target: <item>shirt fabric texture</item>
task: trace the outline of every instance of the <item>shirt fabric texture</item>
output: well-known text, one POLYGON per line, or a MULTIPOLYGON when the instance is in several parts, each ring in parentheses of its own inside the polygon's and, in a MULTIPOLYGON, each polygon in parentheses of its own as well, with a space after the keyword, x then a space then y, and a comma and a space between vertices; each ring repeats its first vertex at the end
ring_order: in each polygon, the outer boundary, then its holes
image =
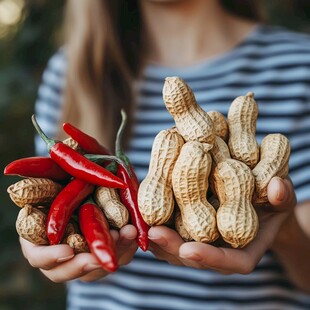
MULTIPOLYGON (((259 116, 257 122, 257 139, 260 144, 264 136, 271 133, 281 133, 288 137, 291 145, 290 170, 289 174, 293 182, 299 203, 310 199, 310 36, 306 34, 296 33, 280 27, 259 25, 239 44, 230 51, 219 56, 187 67, 176 68, 159 66, 150 63, 145 69, 141 80, 137 85, 139 92, 134 121, 133 134, 127 154, 136 170, 138 178, 142 180, 147 172, 153 140, 157 133, 174 125, 173 118, 166 109, 162 97, 162 92, 165 76, 178 76, 184 79, 192 89, 199 104, 206 111, 217 110, 226 116, 231 103, 236 97, 253 91, 259 108, 259 116)), ((252 273, 247 275, 222 275, 214 271, 175 266, 156 259, 151 253, 138 250, 133 261, 129 265, 122 267, 115 273, 93 283, 74 281, 68 282, 68 310, 94 309, 124 310, 135 309, 195 310, 216 309, 282 309, 310 309, 310 296, 302 293, 290 283, 283 269, 272 252, 267 252, 252 273)), ((55 136, 62 103, 62 92, 65 86, 66 56, 62 49, 50 59, 38 91, 38 97, 35 108, 36 117, 43 130, 51 137, 55 136)), ((36 154, 46 156, 46 146, 37 135, 36 140, 36 154)))

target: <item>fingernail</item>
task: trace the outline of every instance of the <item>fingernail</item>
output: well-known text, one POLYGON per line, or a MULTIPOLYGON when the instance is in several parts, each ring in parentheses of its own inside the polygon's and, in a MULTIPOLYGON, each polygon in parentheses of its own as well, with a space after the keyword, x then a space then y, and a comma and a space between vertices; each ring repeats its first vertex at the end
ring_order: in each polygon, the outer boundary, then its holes
POLYGON ((67 261, 71 259, 75 256, 73 253, 72 255, 64 257, 59 258, 55 261, 58 263, 61 263, 67 261))
POLYGON ((82 269, 86 272, 90 272, 95 270, 103 268, 100 266, 102 265, 96 264, 89 264, 87 265, 82 269))
POLYGON ((189 253, 187 254, 180 254, 180 257, 184 259, 190 260, 199 261, 202 259, 200 255, 196 253, 189 253))

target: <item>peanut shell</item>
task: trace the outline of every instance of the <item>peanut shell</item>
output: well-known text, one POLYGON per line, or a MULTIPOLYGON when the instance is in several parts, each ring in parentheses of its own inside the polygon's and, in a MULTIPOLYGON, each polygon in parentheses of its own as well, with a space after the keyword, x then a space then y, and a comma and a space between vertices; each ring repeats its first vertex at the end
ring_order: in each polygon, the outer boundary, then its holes
POLYGON ((7 190, 9 194, 11 199, 17 206, 22 207, 26 204, 30 204, 34 206, 42 204, 43 205, 49 205, 57 195, 61 191, 62 187, 61 185, 49 179, 41 178, 26 178, 28 179, 23 179, 14 184, 10 185, 7 190))
POLYGON ((45 229, 46 225, 46 214, 38 209, 27 204, 19 211, 16 222, 16 229, 19 236, 29 241, 34 244, 39 245, 45 245, 49 244, 45 229))

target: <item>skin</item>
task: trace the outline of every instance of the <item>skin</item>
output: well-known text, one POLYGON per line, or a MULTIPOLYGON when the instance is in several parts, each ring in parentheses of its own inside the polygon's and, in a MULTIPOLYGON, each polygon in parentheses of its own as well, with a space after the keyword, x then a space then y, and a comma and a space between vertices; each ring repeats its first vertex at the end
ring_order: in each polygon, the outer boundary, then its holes
MULTIPOLYGON (((53 282, 60 283, 75 279, 79 279, 86 282, 98 280, 108 274, 99 264, 95 256, 90 253, 82 253, 75 255, 72 248, 66 244, 62 244, 49 246, 41 246, 35 245, 20 237, 20 242, 24 256, 28 261, 30 265, 41 270, 42 273, 53 282)), ((115 231, 111 231, 113 238, 116 243, 118 258, 118 262, 120 266, 128 264, 132 260, 133 256, 137 249, 137 245, 135 239, 137 236, 137 232, 134 226, 130 225, 126 225, 125 227, 121 228, 119 232, 115 231)))
MULTIPOLYGON (((273 178, 268 187, 268 196, 271 206, 258 209, 260 224, 258 235, 248 246, 242 249, 223 248, 197 242, 191 242, 185 243, 176 232, 164 226, 152 227, 149 231, 149 236, 151 243, 150 249, 158 259, 164 260, 172 264, 188 266, 200 269, 212 269, 224 274, 238 273, 247 274, 251 272, 267 249, 272 249, 279 258, 286 270, 288 275, 296 286, 305 291, 310 293, 310 231, 309 227, 310 211, 310 201, 296 207, 296 200, 292 183, 288 180, 273 178)), ((253 22, 242 20, 228 14, 219 5, 217 0, 205 0, 153 1, 141 0, 141 9, 144 17, 145 43, 148 47, 146 61, 166 66, 186 66, 195 64, 225 53, 242 41, 255 26, 253 22)), ((98 264, 96 259, 91 253, 74 255, 72 249, 67 245, 43 246, 36 246, 20 238, 23 254, 32 266, 39 268, 46 277, 55 282, 63 282, 78 278, 84 281, 93 281, 103 277, 107 274, 98 264)), ((118 232, 114 231, 112 233, 117 245, 119 264, 124 265, 130 263, 137 248, 135 240, 137 233, 133 226, 127 225, 118 232)))

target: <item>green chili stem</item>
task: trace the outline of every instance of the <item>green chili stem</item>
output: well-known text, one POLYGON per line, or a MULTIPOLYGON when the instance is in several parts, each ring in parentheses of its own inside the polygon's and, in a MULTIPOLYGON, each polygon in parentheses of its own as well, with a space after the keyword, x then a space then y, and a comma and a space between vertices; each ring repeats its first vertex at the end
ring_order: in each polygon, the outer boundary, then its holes
POLYGON ((84 154, 85 157, 90 160, 94 162, 101 161, 110 161, 115 162, 123 167, 130 176, 131 174, 131 173, 126 164, 122 159, 117 157, 118 156, 106 155, 88 154, 84 154))
POLYGON ((121 157, 125 154, 124 153, 121 146, 122 143, 121 143, 123 135, 124 129, 127 123, 127 117, 126 113, 123 108, 121 111, 122 121, 117 133, 115 145, 115 152, 117 157, 121 157))
POLYGON ((33 125, 40 136, 44 141, 46 144, 48 148, 48 151, 50 151, 51 147, 57 143, 58 141, 52 139, 47 136, 43 131, 39 125, 36 119, 34 113, 31 118, 32 120, 33 125))

